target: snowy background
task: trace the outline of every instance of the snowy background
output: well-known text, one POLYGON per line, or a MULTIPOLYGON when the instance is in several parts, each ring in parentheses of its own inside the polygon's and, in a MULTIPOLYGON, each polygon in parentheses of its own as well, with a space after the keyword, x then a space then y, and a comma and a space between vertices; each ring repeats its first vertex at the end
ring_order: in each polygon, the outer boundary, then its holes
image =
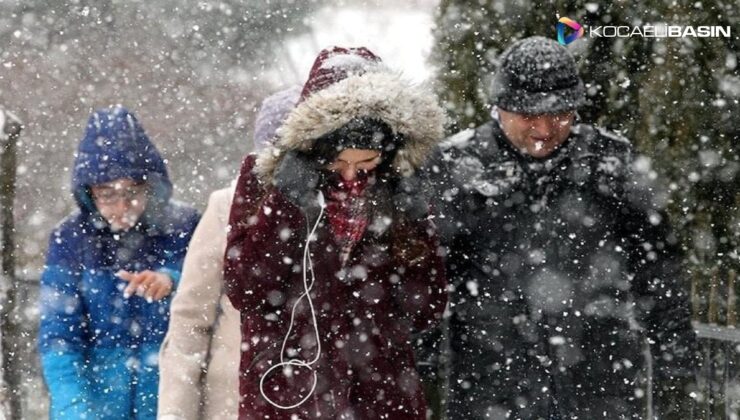
POLYGON ((0 106, 17 114, 26 123, 19 141, 15 212, 17 273, 27 281, 21 289, 24 340, 18 347, 28 371, 23 375, 25 418, 45 418, 47 401, 39 376, 33 336, 37 321, 34 291, 42 267, 49 231, 75 207, 69 189, 73 154, 89 114, 96 108, 121 103, 134 112, 168 161, 177 198, 203 209, 209 193, 234 179, 243 155, 250 150, 253 119, 263 96, 303 81, 318 50, 331 45, 365 45, 414 81, 433 83, 456 125, 450 131, 476 125, 488 118, 487 87, 499 53, 514 40, 531 35, 553 36, 557 16, 568 16, 585 24, 640 24, 644 22, 732 25, 733 38, 718 40, 580 40, 571 45, 588 88, 589 105, 579 113, 585 121, 602 124, 631 138, 643 155, 642 167, 664 193, 675 225, 679 226, 694 276, 692 290, 695 318, 700 321, 724 325, 735 322, 734 287, 727 281, 740 267, 737 248, 740 237, 740 164, 738 160, 740 79, 737 66, 739 18, 737 2, 650 0, 631 2, 572 2, 433 0, 276 0, 268 2, 255 0, 188 1, 174 0, 64 0, 0 0, 0 106))

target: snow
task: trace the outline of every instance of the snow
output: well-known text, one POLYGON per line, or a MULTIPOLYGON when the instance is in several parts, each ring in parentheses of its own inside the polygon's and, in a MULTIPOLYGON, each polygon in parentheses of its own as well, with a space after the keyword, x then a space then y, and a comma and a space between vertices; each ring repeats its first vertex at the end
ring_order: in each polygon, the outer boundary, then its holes
POLYGON ((0 140, 5 140, 6 138, 5 128, 6 118, 5 113, 1 108, 0 110, 0 140))
MULTIPOLYGON (((451 2, 444 18, 436 21, 437 0, 391 1, 286 2, 292 10, 320 3, 322 8, 286 25, 270 23, 269 32, 278 40, 268 55, 254 53, 260 47, 251 39, 242 44, 228 42, 253 29, 237 23, 243 3, 204 1, 187 5, 175 0, 157 0, 149 2, 112 2, 110 8, 123 14, 109 15, 104 7, 83 2, 0 2, 0 9, 14 11, 0 16, 0 34, 6 42, 0 57, 0 96, 30 124, 20 140, 16 207, 19 274, 36 282, 42 269, 48 233, 57 221, 75 207, 69 192, 70 161, 90 109, 120 102, 139 110, 146 129, 166 155, 177 184, 176 197, 203 207, 207 193, 233 180, 242 156, 250 148, 252 119, 262 97, 279 87, 302 84, 318 50, 330 46, 365 46, 416 82, 431 81, 436 70, 432 61, 433 30, 448 31, 454 49, 474 33, 470 46, 481 69, 469 79, 487 79, 501 47, 520 35, 519 21, 542 9, 527 1, 451 2), (493 22, 494 30, 485 29, 476 19, 493 22)), ((716 40, 666 39, 653 41, 582 39, 572 45, 592 103, 581 112, 585 121, 598 120, 630 137, 635 150, 633 165, 613 156, 599 156, 595 166, 605 179, 634 171, 633 192, 645 211, 646 230, 678 226, 679 232, 665 241, 639 241, 640 262, 659 263, 667 245, 682 245, 695 287, 700 288, 697 306, 707 305, 710 282, 721 292, 728 288, 728 272, 738 269, 737 243, 740 214, 737 210, 737 114, 740 91, 736 51, 716 40)), ((501 321, 527 335, 536 323, 549 317, 566 319, 543 342, 557 349, 547 356, 536 355, 544 366, 568 367, 585 357, 570 328, 582 324, 568 319, 624 317, 631 310, 608 296, 578 302, 588 288, 628 291, 637 273, 626 274, 631 247, 610 237, 590 242, 587 236, 618 214, 594 214, 575 193, 550 209, 548 186, 562 175, 556 163, 491 162, 472 154, 455 163, 462 188, 483 196, 483 216, 504 206, 543 216, 531 224, 532 237, 519 237, 507 252, 464 256, 489 278, 513 277, 513 283, 498 291, 479 279, 463 278, 454 286, 483 312, 526 303, 532 310, 501 321), (575 277, 558 269, 570 265, 586 272, 582 283, 574 283, 575 277), (524 182, 536 184, 538 194, 527 195, 518 190, 524 182), (532 241, 536 235, 550 236, 548 244, 532 241), (547 210, 553 210, 557 220, 547 220, 547 210)), ((726 5, 698 1, 671 5, 669 14, 636 1, 616 8, 589 0, 574 14, 562 9, 549 16, 569 16, 587 25, 661 21, 655 27, 692 23, 707 16, 737 21, 726 5)), ((46 405, 35 359, 29 365, 30 418, 42 418, 46 405)), ((21 314, 35 326, 40 316, 33 282, 24 291, 21 314)), ((510 350, 495 327, 471 332, 497 352, 510 350)), ((501 237, 522 227, 505 219, 488 230, 477 230, 475 240, 501 237)), ((478 105, 453 99, 445 106, 454 116, 477 117, 478 105)), ((521 360, 507 355, 491 366, 476 366, 475 374, 517 367, 521 360)), ((467 149, 475 132, 468 128, 447 139, 445 147, 467 149)), ((47 297, 48 289, 39 293, 70 314, 80 304, 76 296, 47 297)), ((534 55, 527 57, 529 71, 548 70, 559 62, 534 55)), ((380 237, 392 226, 392 218, 374 218, 369 229, 380 237)), ((479 410, 493 418, 508 416, 506 408, 489 402, 479 410)), ((608 362, 615 372, 631 369, 638 361, 617 358, 608 362)), ((378 302, 377 292, 369 285, 356 295, 370 305, 378 302)), ((348 274, 359 283, 368 276, 368 266, 351 266, 348 274)), ((331 57, 326 65, 362 65, 355 57, 331 57)), ((0 110, 0 141, 8 140, 4 130, 10 116, 0 110)), ((662 273, 653 273, 651 287, 661 288, 668 284, 662 273)), ((280 230, 277 240, 288 242, 297 235, 288 228, 280 230)), ((286 298, 276 290, 268 295, 268 303, 278 305, 286 298)), ((456 378, 462 389, 476 389, 478 381, 456 378)), ((653 398, 647 388, 633 387, 636 398, 653 398)), ((452 203, 464 192, 454 189, 442 193, 452 203)), ((151 359, 128 361, 132 367, 157 364, 151 359)), ((731 305, 726 298, 717 306, 729 316, 731 305)), ((411 383, 411 372, 399 372, 398 381, 411 383)), ((270 337, 251 337, 244 350, 270 337)), ((727 386, 727 393, 740 395, 736 381, 727 386)), ((532 383, 532 388, 548 394, 555 390, 532 383)), ((387 281, 397 285, 403 278, 391 273, 387 281)), ((715 398, 701 390, 691 392, 698 398, 715 398)), ((357 344, 336 339, 337 349, 357 344)), ((610 182, 598 180, 603 191, 612 191, 610 182)), ((661 291, 660 297, 672 298, 676 291, 661 291)), ((138 335, 142 328, 134 321, 129 327, 138 335)), ((671 352, 661 348, 660 357, 673 358, 671 352)), ((556 97, 548 96, 545 105, 555 105, 556 97)), ((297 263, 285 256, 281 261, 289 266, 297 263)), ((265 8, 276 2, 253 2, 265 8)), ((265 215, 280 213, 265 206, 265 215)), ((633 302, 637 308, 655 302, 633 302)), ((276 312, 263 315, 277 321, 276 312)), ((486 96, 481 86, 474 94, 486 96)))
POLYGON ((285 60, 293 63, 288 66, 293 71, 272 75, 274 80, 278 80, 283 84, 302 83, 305 79, 318 51, 329 46, 364 46, 379 56, 388 67, 402 71, 407 77, 416 82, 423 82, 431 76, 433 70, 427 59, 432 47, 432 22, 433 2, 427 1, 420 6, 405 6, 401 3, 387 2, 379 5, 370 3, 364 6, 349 6, 340 8, 328 6, 318 11, 310 20, 311 33, 297 37, 287 43, 279 55, 286 56, 285 60))
POLYGON ((369 64, 368 60, 361 56, 349 54, 344 54, 340 55, 329 56, 322 64, 320 68, 324 69, 328 69, 336 67, 344 69, 351 72, 361 71, 367 69, 369 64))

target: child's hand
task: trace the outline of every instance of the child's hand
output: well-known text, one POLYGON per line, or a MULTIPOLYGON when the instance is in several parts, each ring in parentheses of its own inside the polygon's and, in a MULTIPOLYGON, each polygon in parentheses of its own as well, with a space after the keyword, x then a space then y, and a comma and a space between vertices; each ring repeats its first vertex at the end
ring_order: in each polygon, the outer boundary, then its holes
POLYGON ((124 289, 124 298, 128 298, 135 293, 139 296, 145 297, 148 302, 159 300, 169 295, 172 291, 173 283, 169 275, 163 273, 147 270, 135 273, 122 270, 116 273, 116 276, 130 284, 124 289))

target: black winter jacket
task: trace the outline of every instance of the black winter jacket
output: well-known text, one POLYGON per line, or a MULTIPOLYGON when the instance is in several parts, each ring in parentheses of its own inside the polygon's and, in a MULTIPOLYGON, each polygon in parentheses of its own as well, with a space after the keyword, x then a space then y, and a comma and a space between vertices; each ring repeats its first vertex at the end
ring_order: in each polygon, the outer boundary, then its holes
POLYGON ((428 169, 436 190, 436 220, 448 252, 447 267, 454 289, 450 300, 448 372, 449 396, 447 411, 448 419, 533 418, 555 419, 648 418, 649 413, 667 419, 690 399, 684 385, 696 369, 696 339, 691 327, 686 276, 682 274, 679 247, 649 182, 645 158, 634 166, 629 141, 588 125, 575 125, 567 142, 546 159, 534 159, 515 151, 495 121, 450 137, 428 169))

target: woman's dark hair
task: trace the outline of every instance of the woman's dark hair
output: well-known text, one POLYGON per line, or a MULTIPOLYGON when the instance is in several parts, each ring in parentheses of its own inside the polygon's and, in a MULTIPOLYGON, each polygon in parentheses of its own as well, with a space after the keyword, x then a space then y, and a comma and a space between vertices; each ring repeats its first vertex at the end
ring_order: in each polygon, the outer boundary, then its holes
POLYGON ((375 150, 380 152, 382 157, 381 162, 375 171, 381 177, 389 176, 392 172, 393 162, 398 152, 405 144, 405 136, 394 132, 389 125, 380 119, 368 117, 356 117, 341 127, 317 139, 308 155, 323 165, 331 163, 342 150, 349 149, 356 149, 375 150))

